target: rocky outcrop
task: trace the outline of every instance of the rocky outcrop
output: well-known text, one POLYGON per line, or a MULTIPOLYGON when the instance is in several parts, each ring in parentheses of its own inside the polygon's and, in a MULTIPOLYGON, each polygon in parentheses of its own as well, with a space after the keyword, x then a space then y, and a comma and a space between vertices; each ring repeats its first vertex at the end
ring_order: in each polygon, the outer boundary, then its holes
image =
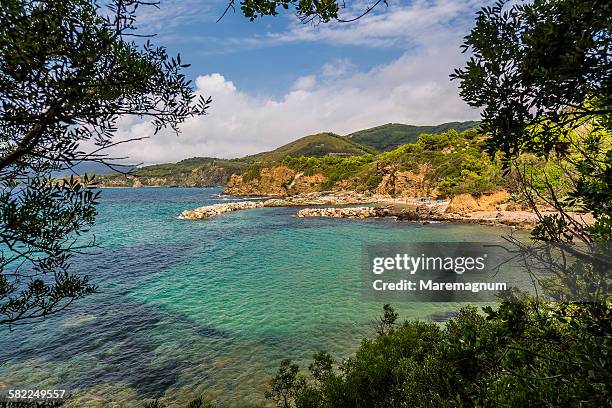
POLYGON ((469 194, 463 194, 452 197, 445 211, 447 213, 458 213, 480 211, 495 211, 501 209, 500 205, 507 203, 510 198, 510 193, 504 189, 490 194, 484 194, 477 196, 469 194))
POLYGON ((324 217, 347 218, 357 218, 361 219, 368 218, 377 218, 392 215, 393 211, 390 207, 345 207, 343 208, 308 208, 300 210, 296 214, 297 217, 324 217))
POLYGON ((386 166, 378 164, 375 175, 381 180, 376 186, 366 187, 362 175, 347 179, 339 180, 331 186, 328 186, 329 178, 319 172, 308 176, 284 166, 271 167, 260 169, 258 176, 252 177, 247 173, 232 176, 225 188, 224 193, 239 196, 260 196, 283 197, 320 191, 325 188, 336 190, 355 189, 359 190, 374 187, 373 192, 380 195, 408 197, 437 197, 438 193, 434 185, 429 179, 430 165, 422 164, 416 172, 406 171, 400 171, 396 166, 386 166))
POLYGON ((289 195, 289 191, 288 187, 292 182, 296 175, 295 171, 284 166, 279 166, 270 168, 264 168, 260 170, 258 177, 247 179, 246 174, 238 175, 232 175, 229 180, 224 190, 224 194, 228 194, 240 196, 260 196, 285 197, 289 195))
POLYGON ((371 196, 366 196, 357 192, 347 191, 337 192, 325 191, 321 192, 305 193, 284 198, 274 198, 266 200, 263 204, 267 207, 311 206, 330 205, 338 206, 343 205, 368 204, 374 202, 375 198, 371 196))
POLYGON ((202 220, 206 219, 229 212, 234 211, 265 207, 281 207, 302 206, 325 205, 349 205, 371 203, 373 199, 358 193, 352 192, 324 192, 320 193, 309 193, 283 198, 273 198, 263 201, 248 201, 228 203, 223 203, 200 207, 193 210, 185 210, 176 219, 202 220))
POLYGON ((419 166, 418 172, 402 171, 393 166, 377 166, 377 172, 382 178, 375 190, 376 193, 381 195, 411 197, 435 197, 438 195, 434 186, 428 178, 430 170, 430 165, 424 164, 419 166))
POLYGON ((183 220, 204 220, 228 212, 264 207, 264 203, 261 201, 243 201, 245 202, 224 203, 201 207, 191 210, 185 210, 176 218, 183 220))
POLYGON ((224 190, 224 194, 229 194, 239 196, 255 196, 286 197, 298 194, 311 193, 320 191, 322 187, 329 179, 322 174, 318 173, 310 175, 305 175, 301 172, 297 172, 285 166, 275 166, 277 167, 264 168, 260 170, 258 176, 252 178, 247 176, 247 173, 239 175, 233 175, 229 180, 224 190))
POLYGON ((311 175, 305 175, 302 173, 297 173, 287 188, 288 194, 298 194, 315 192, 320 190, 322 185, 328 181, 328 178, 322 174, 318 173, 311 175))

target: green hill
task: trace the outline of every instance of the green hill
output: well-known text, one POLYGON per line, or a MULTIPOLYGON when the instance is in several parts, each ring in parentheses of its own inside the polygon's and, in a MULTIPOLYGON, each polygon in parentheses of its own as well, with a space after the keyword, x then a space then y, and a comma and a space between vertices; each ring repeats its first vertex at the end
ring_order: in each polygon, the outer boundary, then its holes
POLYGON ((103 186, 112 187, 140 185, 147 186, 191 186, 198 187, 213 186, 225 184, 231 175, 243 172, 249 165, 241 160, 231 160, 203 157, 195 157, 182 160, 177 163, 173 163, 145 166, 134 170, 128 175, 116 173, 96 176, 103 186))
POLYGON ((353 140, 331 133, 321 133, 318 134, 306 136, 282 146, 274 150, 244 157, 241 161, 254 162, 278 162, 288 156, 296 157, 305 156, 310 157, 339 156, 362 155, 368 153, 375 153, 376 151, 370 147, 361 145, 353 140))
POLYGON ((238 178, 233 180, 224 191, 228 194, 245 195, 260 195, 295 194, 331 190, 351 190, 361 192, 413 197, 434 195, 438 197, 446 197, 465 193, 478 194, 491 192, 512 186, 504 184, 499 161, 491 159, 484 150, 486 139, 475 129, 469 129, 460 133, 452 129, 446 132, 435 134, 420 134, 414 144, 406 144, 392 150, 379 153, 347 157, 324 156, 320 157, 304 156, 287 156, 282 161, 273 163, 254 163, 238 178), (264 168, 269 170, 279 166, 283 166, 293 170, 293 175, 286 171, 278 172, 283 176, 275 177, 273 171, 262 172, 264 168), (302 176, 318 176, 305 183, 298 181, 302 176))
POLYGON ((351 156, 362 156, 369 153, 374 154, 392 150, 399 146, 415 142, 421 133, 433 134, 442 133, 452 129, 460 131, 476 127, 478 122, 470 122, 452 122, 431 126, 418 126, 399 124, 388 124, 356 132, 346 136, 342 136, 327 132, 303 137, 273 150, 237 159, 221 159, 206 157, 196 157, 183 160, 177 163, 172 163, 146 166, 138 168, 128 175, 115 173, 111 174, 103 174, 96 176, 102 185, 110 187, 133 186, 212 186, 225 184, 231 175, 242 173, 252 164, 264 165, 268 163, 280 163, 287 157, 299 158, 303 156, 317 158, 345 158, 351 156))
POLYGON ((195 157, 182 160, 176 163, 167 163, 155 165, 151 165, 138 168, 131 174, 143 177, 167 177, 183 175, 190 173, 200 168, 210 166, 211 164, 224 165, 234 167, 236 163, 229 160, 206 157, 195 157))
POLYGON ((436 134, 445 132, 451 129, 453 129, 459 132, 477 127, 480 122, 474 121, 468 121, 464 122, 450 122, 437 125, 427 126, 420 126, 391 123, 355 132, 346 136, 349 139, 362 145, 368 146, 379 151, 388 151, 405 144, 414 143, 420 134, 436 134))

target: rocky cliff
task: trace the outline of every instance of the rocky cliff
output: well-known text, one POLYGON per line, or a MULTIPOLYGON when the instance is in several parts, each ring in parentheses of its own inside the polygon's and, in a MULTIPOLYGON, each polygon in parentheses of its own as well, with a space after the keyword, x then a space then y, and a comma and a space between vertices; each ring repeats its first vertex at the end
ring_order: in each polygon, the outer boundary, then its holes
POLYGON ((402 171, 393 166, 377 166, 377 173, 382 179, 375 189, 375 193, 382 195, 408 197, 432 197, 437 198, 440 194, 428 178, 431 167, 427 164, 419 165, 418 172, 402 171))
POLYGON ((490 211, 505 210, 506 208, 505 204, 510 200, 510 193, 504 189, 490 194, 475 195, 467 194, 463 194, 452 197, 452 198, 445 211, 447 213, 456 213, 480 211, 490 211))
POLYGON ((285 166, 274 166, 276 167, 262 168, 256 178, 247 178, 245 174, 231 176, 225 188, 224 193, 240 196, 258 196, 285 197, 298 194, 320 191, 324 185, 329 179, 323 175, 318 173, 313 175, 305 175, 301 172, 297 172, 285 166))
POLYGON ((275 166, 261 169, 258 175, 249 177, 245 174, 231 176, 223 193, 240 196, 260 196, 283 197, 325 190, 341 191, 346 190, 364 190, 366 182, 364 176, 377 182, 367 188, 370 193, 386 196, 407 197, 437 197, 439 193, 433 184, 429 181, 428 176, 430 169, 429 165, 421 165, 417 172, 401 171, 393 166, 377 166, 374 174, 360 175, 330 183, 330 178, 320 173, 306 175, 285 166, 275 166))
POLYGON ((246 164, 224 161, 219 162, 212 162, 194 166, 182 165, 166 165, 152 166, 137 170, 129 174, 112 174, 95 176, 102 187, 207 187, 225 185, 233 174, 242 172, 247 166, 246 164))

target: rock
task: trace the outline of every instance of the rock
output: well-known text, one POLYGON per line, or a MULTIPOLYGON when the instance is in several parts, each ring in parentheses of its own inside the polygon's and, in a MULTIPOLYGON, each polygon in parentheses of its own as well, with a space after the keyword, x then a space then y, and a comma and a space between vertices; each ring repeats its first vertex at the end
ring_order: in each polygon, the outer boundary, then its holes
POLYGON ((287 188, 287 189, 290 194, 294 194, 309 193, 318 191, 323 183, 327 182, 328 178, 322 174, 318 173, 312 175, 304 176, 303 173, 298 173, 287 188))
POLYGON ((419 165, 418 172, 406 171, 401 171, 392 166, 384 166, 378 165, 377 172, 382 178, 375 190, 376 194, 391 196, 416 197, 423 197, 436 196, 437 192, 428 177, 431 165, 425 164, 419 165))
POLYGON ((389 207, 329 207, 327 208, 308 208, 300 210, 296 214, 297 217, 323 217, 346 218, 357 218, 361 219, 370 218, 375 218, 388 216, 392 214, 392 209, 389 207))
POLYGON ((370 203, 373 199, 357 192, 316 192, 292 196, 284 198, 273 198, 263 201, 248 201, 217 204, 184 211, 176 218, 181 219, 198 220, 207 219, 227 212, 264 207, 280 207, 301 206, 324 205, 349 205, 370 203))
MULTIPOLYGON (((224 194, 243 196, 258 196, 285 197, 307 193, 319 192, 324 188, 330 188, 334 190, 365 189, 365 181, 362 174, 337 181, 332 185, 328 186, 329 178, 321 173, 306 175, 302 172, 298 172, 283 165, 260 168, 259 174, 253 174, 249 171, 240 175, 235 174, 231 176, 224 190, 224 194)), ((440 194, 430 179, 431 165, 423 164, 413 171, 403 171, 394 166, 377 164, 376 175, 380 177, 380 181, 374 190, 376 194, 391 196, 416 197, 436 197, 440 194)), ((256 171, 253 167, 251 170, 256 171)))
POLYGON ((245 180, 245 174, 239 175, 232 175, 229 180, 223 192, 225 194, 241 196, 262 196, 285 197, 289 195, 289 191, 287 188, 291 183, 295 177, 296 173, 295 171, 284 166, 276 166, 278 167, 266 168, 261 169, 258 176, 254 178, 245 180))
MULTIPOLYGON (((537 220, 536 213, 524 211, 508 211, 498 208, 500 200, 505 200, 509 196, 505 190, 476 198, 470 195, 456 196, 460 199, 453 198, 455 211, 444 211, 445 203, 433 202, 424 204, 416 200, 410 205, 406 204, 399 206, 395 203, 381 207, 365 206, 362 204, 381 203, 381 197, 369 196, 354 191, 342 191, 338 192, 325 191, 307 193, 281 198, 273 198, 262 201, 247 201, 217 204, 184 211, 177 219, 204 220, 227 212, 265 207, 313 206, 334 206, 330 207, 304 208, 295 213, 297 217, 326 217, 359 219, 395 216, 398 221, 413 221, 422 220, 424 225, 432 221, 437 222, 441 221, 495 225, 504 225, 528 229, 533 227, 537 220), (491 211, 477 210, 470 209, 478 206, 486 208, 497 208, 491 211), (363 205, 352 207, 343 207, 350 205, 363 205)), ((578 222, 591 226, 594 220, 591 214, 571 214, 578 222)))
POLYGON ((318 173, 306 176, 301 172, 297 172, 285 166, 276 166, 261 169, 258 176, 251 178, 245 180, 245 174, 231 176, 224 190, 224 194, 243 196, 255 196, 286 197, 298 194, 318 192, 323 184, 329 179, 322 174, 318 173))
POLYGON ((374 199, 359 193, 350 191, 336 192, 325 191, 323 192, 318 192, 306 193, 283 198, 272 198, 265 201, 264 204, 267 207, 307 206, 320 205, 331 205, 338 206, 343 205, 366 204, 372 203, 374 199))
POLYGON ((249 209, 264 207, 264 203, 261 201, 243 201, 245 202, 240 202, 216 204, 197 208, 193 210, 185 210, 176 218, 182 220, 201 220, 206 219, 228 212, 249 209))
POLYGON ((509 192, 505 190, 501 190, 490 194, 483 194, 479 196, 475 196, 470 194, 461 194, 453 197, 445 210, 446 213, 456 213, 480 211, 496 211, 500 205, 506 203, 510 198, 509 192))

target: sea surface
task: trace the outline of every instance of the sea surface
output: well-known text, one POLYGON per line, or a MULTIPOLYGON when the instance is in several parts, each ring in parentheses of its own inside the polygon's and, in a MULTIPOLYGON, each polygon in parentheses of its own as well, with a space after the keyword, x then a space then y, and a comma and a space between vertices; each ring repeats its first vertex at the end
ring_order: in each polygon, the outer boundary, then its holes
MULTIPOLYGON (((91 233, 101 247, 73 260, 73 271, 88 275, 100 292, 76 303, 70 310, 35 324, 0 328, 0 393, 9 389, 64 389, 73 396, 71 407, 141 406, 145 399, 161 398, 170 406, 180 406, 199 393, 226 406, 263 406, 265 386, 283 358, 290 358, 306 366, 314 352, 326 349, 339 359, 349 356, 363 337, 374 337, 373 320, 382 314, 382 303, 367 301, 361 293, 361 264, 363 245, 390 242, 472 241, 499 242, 509 229, 469 225, 402 223, 389 219, 355 220, 293 217, 297 208, 264 208, 230 213, 205 221, 180 221, 175 218, 182 210, 236 199, 221 196, 219 188, 147 188, 139 189, 104 189, 97 222, 91 233)), ((402 319, 428 319, 433 315, 456 311, 461 303, 403 303, 396 305, 402 319)))

